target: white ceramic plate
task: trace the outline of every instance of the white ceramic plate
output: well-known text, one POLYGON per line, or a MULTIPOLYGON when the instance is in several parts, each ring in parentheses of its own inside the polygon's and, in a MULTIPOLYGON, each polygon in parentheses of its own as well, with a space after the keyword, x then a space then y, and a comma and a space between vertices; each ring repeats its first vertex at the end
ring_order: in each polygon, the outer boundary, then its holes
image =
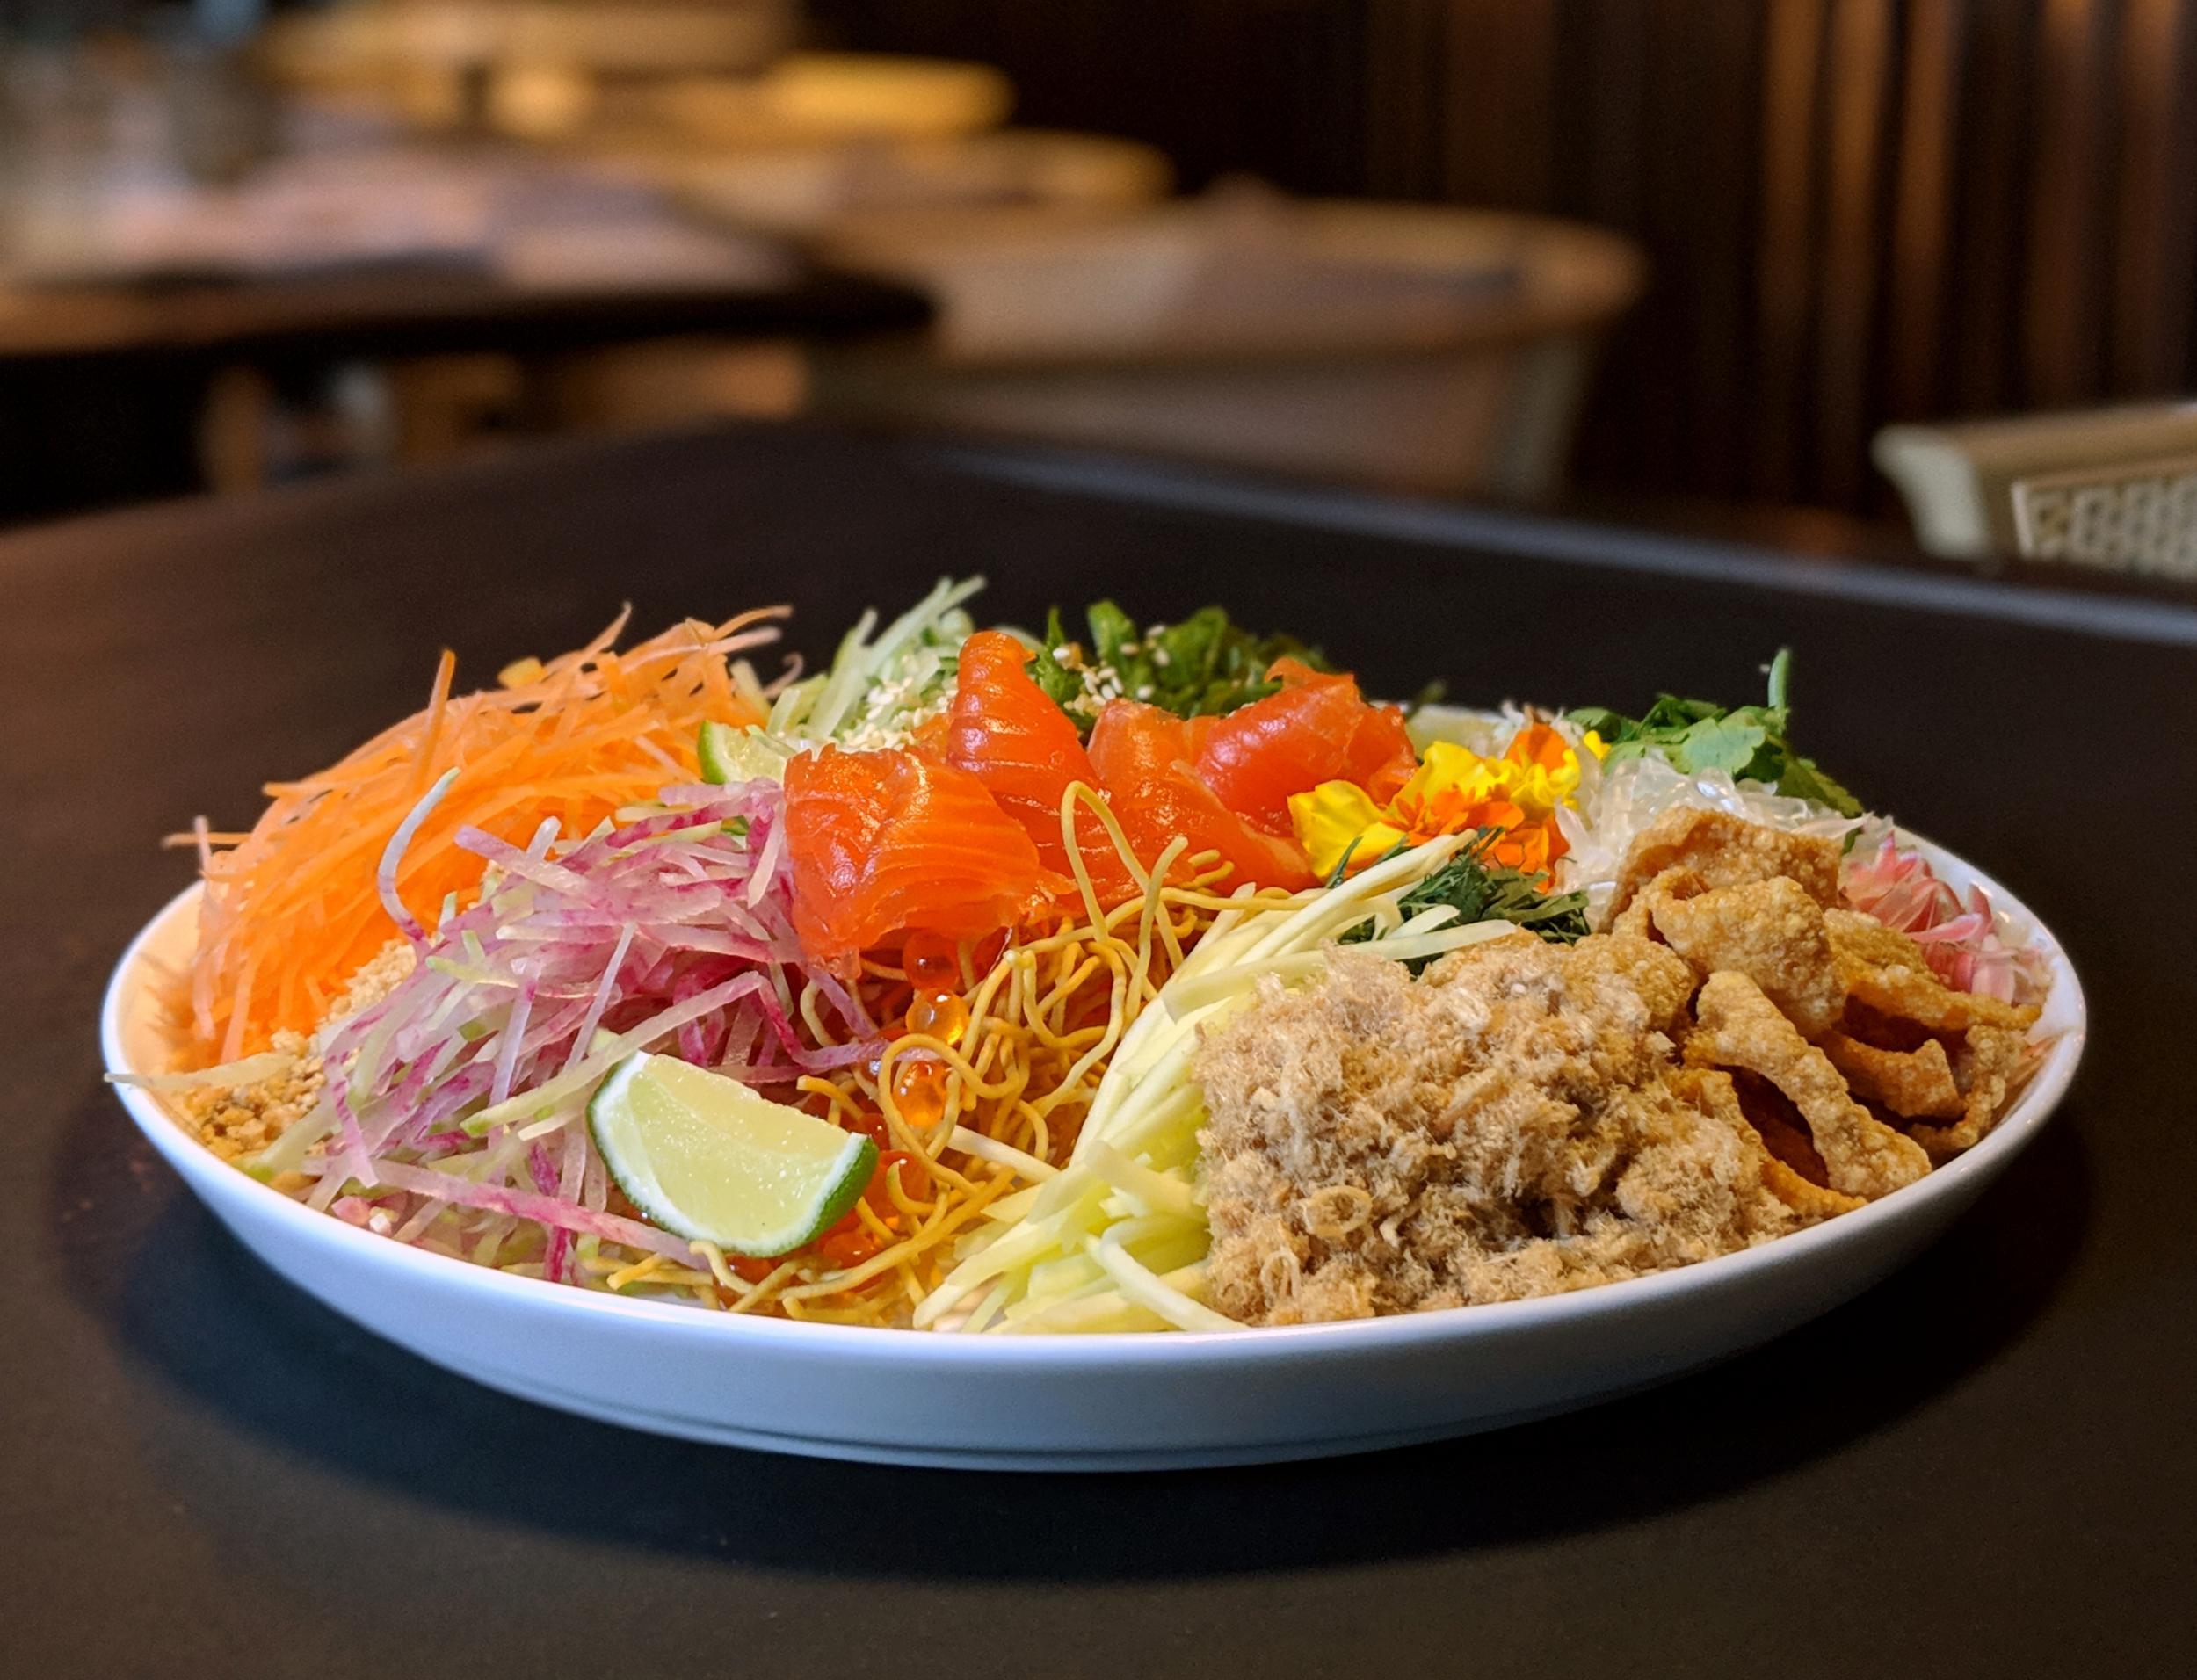
MULTIPOLYGON (((1646 1278, 1546 1299, 1363 1322, 1215 1334, 1038 1337, 967 1337, 738 1317, 550 1285, 412 1249, 308 1209, 213 1156, 142 1089, 120 1087, 121 1100, 147 1137, 216 1216, 273 1269, 358 1323, 446 1368, 511 1394, 621 1425, 710 1442, 832 1458, 1001 1469, 1136 1469, 1267 1461, 1348 1452, 1491 1429, 1636 1390, 1760 1343, 1848 1300, 1903 1264, 1943 1231, 2038 1133, 2074 1075, 2086 1018, 2079 982, 2055 938, 2038 930, 2055 975, 2042 1029, 2058 1035, 2034 1078, 1993 1133, 1967 1155, 1868 1207, 1758 1249, 1646 1278)), ((185 964, 195 928, 197 888, 173 901, 125 952, 104 1001, 102 1041, 110 1070, 157 1066, 160 1019, 150 979, 185 964)), ((1949 854, 1925 847, 1939 873, 1959 890, 1977 882, 2006 910, 2027 914, 1994 883, 1949 854)))

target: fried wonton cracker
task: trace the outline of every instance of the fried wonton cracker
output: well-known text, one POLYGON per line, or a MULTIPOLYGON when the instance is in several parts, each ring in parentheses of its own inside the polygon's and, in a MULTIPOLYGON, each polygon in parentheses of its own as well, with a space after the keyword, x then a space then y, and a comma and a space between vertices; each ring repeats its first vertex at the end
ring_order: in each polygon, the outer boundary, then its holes
POLYGON ((1983 995, 1953 991, 1939 980, 1916 942, 1862 913, 1832 909, 1824 914, 1826 933, 1848 995, 1882 1014, 1914 1023, 1932 1034, 1960 1034, 1978 1025, 2025 1032, 2039 1018, 2036 1006, 2017 1006, 1983 995))
POLYGON ((1763 1185, 1785 1206, 1810 1221, 1827 1218, 1866 1206, 1864 1200, 1815 1183, 1775 1155, 1743 1109, 1732 1076, 1722 1071, 1690 1068, 1671 1076, 1672 1088, 1695 1106, 1730 1126, 1758 1151, 1763 1185))
POLYGON ((1664 889, 1673 872, 1666 872, 1641 895, 1657 932, 1702 975, 1725 970, 1748 975, 1806 1038, 1814 1039, 1838 1024, 1845 1002, 1845 991, 1825 932, 1824 908, 1795 880, 1784 875, 1680 896, 1664 889))
POLYGON ((1655 911, 1661 906, 1674 900, 1690 899, 1711 890, 1708 881, 1697 872, 1679 865, 1666 869, 1641 888, 1623 910, 1612 919, 1606 931, 1613 935, 1652 941, 1659 940, 1655 921, 1655 911))
POLYGON ((1785 876, 1794 880, 1816 902, 1827 908, 1838 904, 1839 845, 1832 839, 1784 832, 1718 810, 1683 808, 1667 812, 1635 837, 1627 851, 1606 915, 1613 916, 1624 910, 1643 887, 1671 868, 1697 871, 1709 887, 1726 887, 1785 876))
POLYGON ((1686 1058, 1694 1065, 1745 1068, 1764 1076, 1791 1101, 1806 1122, 1833 1190, 1872 1200, 1926 1175, 1931 1162, 1921 1146, 1879 1120, 1853 1100, 1843 1078, 1821 1050, 1809 1044, 1752 979, 1734 971, 1719 971, 1709 977, 1696 999, 1697 1029, 1686 1041, 1686 1058))
POLYGON ((1823 1035, 1817 1041, 1834 1067, 1845 1077, 1852 1093, 1905 1119, 1960 1118, 1968 1108, 1943 1043, 1932 1038, 1912 1051, 1882 1048, 1838 1031, 1823 1035))
POLYGON ((2014 1083, 2022 1071, 2027 1047, 2026 1033, 2015 1028, 1979 1024, 1969 1029, 1953 1062, 1953 1075, 1963 1095, 1958 1123, 1947 1127, 1917 1126, 1911 1132, 1933 1160, 1943 1161, 1976 1145, 1997 1125, 2014 1083))

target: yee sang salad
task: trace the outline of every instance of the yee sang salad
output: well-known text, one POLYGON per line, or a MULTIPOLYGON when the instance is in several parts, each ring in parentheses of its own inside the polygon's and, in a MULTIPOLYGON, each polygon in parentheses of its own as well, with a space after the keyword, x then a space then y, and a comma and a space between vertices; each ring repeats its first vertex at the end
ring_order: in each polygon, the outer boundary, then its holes
POLYGON ((194 831, 205 879, 194 961, 173 997, 174 1071, 143 1077, 211 1149, 306 1206, 401 1243, 555 1285, 787 1318, 971 1334, 1227 1329, 1471 1305, 1614 1282, 1770 1242, 1901 1189, 1984 1137, 2041 1057, 2034 1030, 2048 973, 2023 926, 1939 880, 1921 854, 1792 744, 1783 655, 1758 706, 1661 697, 1643 713, 1381 705, 1308 646, 1241 628, 1219 609, 1142 628, 1110 602, 1040 634, 979 626, 971 583, 945 583, 894 622, 866 613, 821 675, 757 670, 782 612, 684 624, 620 653, 623 619, 586 647, 460 694, 446 654, 424 708, 318 774, 278 786, 250 832, 194 831))

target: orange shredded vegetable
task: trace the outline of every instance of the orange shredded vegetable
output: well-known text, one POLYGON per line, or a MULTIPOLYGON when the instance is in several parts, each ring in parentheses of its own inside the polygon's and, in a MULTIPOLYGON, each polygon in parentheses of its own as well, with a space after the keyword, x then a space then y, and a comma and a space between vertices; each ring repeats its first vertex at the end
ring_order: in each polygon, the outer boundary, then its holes
POLYGON ((776 639, 782 607, 744 613, 718 626, 691 619, 620 655, 611 648, 626 626, 627 612, 584 648, 550 661, 507 667, 504 688, 452 698, 455 658, 442 655, 427 706, 317 774, 265 788, 272 802, 241 843, 203 834, 205 894, 191 980, 191 1014, 197 1053, 222 1061, 264 1048, 276 1030, 310 1031, 350 977, 398 934, 377 894, 376 870, 391 836, 441 774, 459 772, 403 855, 395 885, 413 913, 434 918, 448 894, 468 899, 481 880, 482 860, 453 844, 460 828, 470 825, 523 847, 545 818, 556 818, 564 835, 583 835, 620 807, 652 799, 664 784, 696 778, 695 739, 701 721, 761 722, 763 713, 730 673, 729 655, 776 639))

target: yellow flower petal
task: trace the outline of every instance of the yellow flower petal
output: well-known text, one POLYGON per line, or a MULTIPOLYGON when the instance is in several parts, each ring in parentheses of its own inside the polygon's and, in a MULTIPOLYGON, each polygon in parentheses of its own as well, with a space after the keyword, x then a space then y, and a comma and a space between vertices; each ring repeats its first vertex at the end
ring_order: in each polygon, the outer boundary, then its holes
POLYGON ((1574 793, 1581 778, 1577 755, 1566 749, 1558 766, 1483 757, 1454 742, 1430 742, 1418 768, 1385 809, 1377 807, 1361 788, 1346 781, 1331 781, 1288 800, 1295 834, 1316 874, 1331 875, 1346 855, 1360 868, 1375 860, 1400 841, 1419 842, 1486 822, 1485 807, 1512 806, 1529 822, 1545 821, 1574 793))
MULTIPOLYGON (((1355 850, 1349 854, 1352 872, 1369 866, 1381 859, 1398 845, 1414 842, 1414 836, 1384 820, 1373 823, 1360 832, 1355 850)), ((1331 865, 1326 873, 1331 874, 1336 865, 1331 865)), ((1337 865, 1342 861, 1338 855, 1337 865)))
POLYGON ((1441 803, 1476 804, 1489 797, 1492 787, 1491 763, 1463 746, 1439 741, 1430 745, 1419 766, 1398 793, 1390 807, 1390 814, 1409 827, 1423 827, 1420 818, 1431 806, 1441 803))
POLYGON ((1507 780, 1506 794, 1533 818, 1548 817, 1578 786, 1579 773, 1576 757, 1567 753, 1568 764, 1554 772, 1541 764, 1511 767, 1516 773, 1507 780))
MULTIPOLYGON (((1295 834, 1316 874, 1323 877, 1332 873, 1353 844, 1374 829, 1383 827, 1383 813, 1360 786, 1345 780, 1326 781, 1312 790, 1290 796, 1288 805, 1295 834)), ((1368 862, 1393 842, 1393 838, 1377 844, 1368 836, 1352 855, 1358 863, 1368 862)))

